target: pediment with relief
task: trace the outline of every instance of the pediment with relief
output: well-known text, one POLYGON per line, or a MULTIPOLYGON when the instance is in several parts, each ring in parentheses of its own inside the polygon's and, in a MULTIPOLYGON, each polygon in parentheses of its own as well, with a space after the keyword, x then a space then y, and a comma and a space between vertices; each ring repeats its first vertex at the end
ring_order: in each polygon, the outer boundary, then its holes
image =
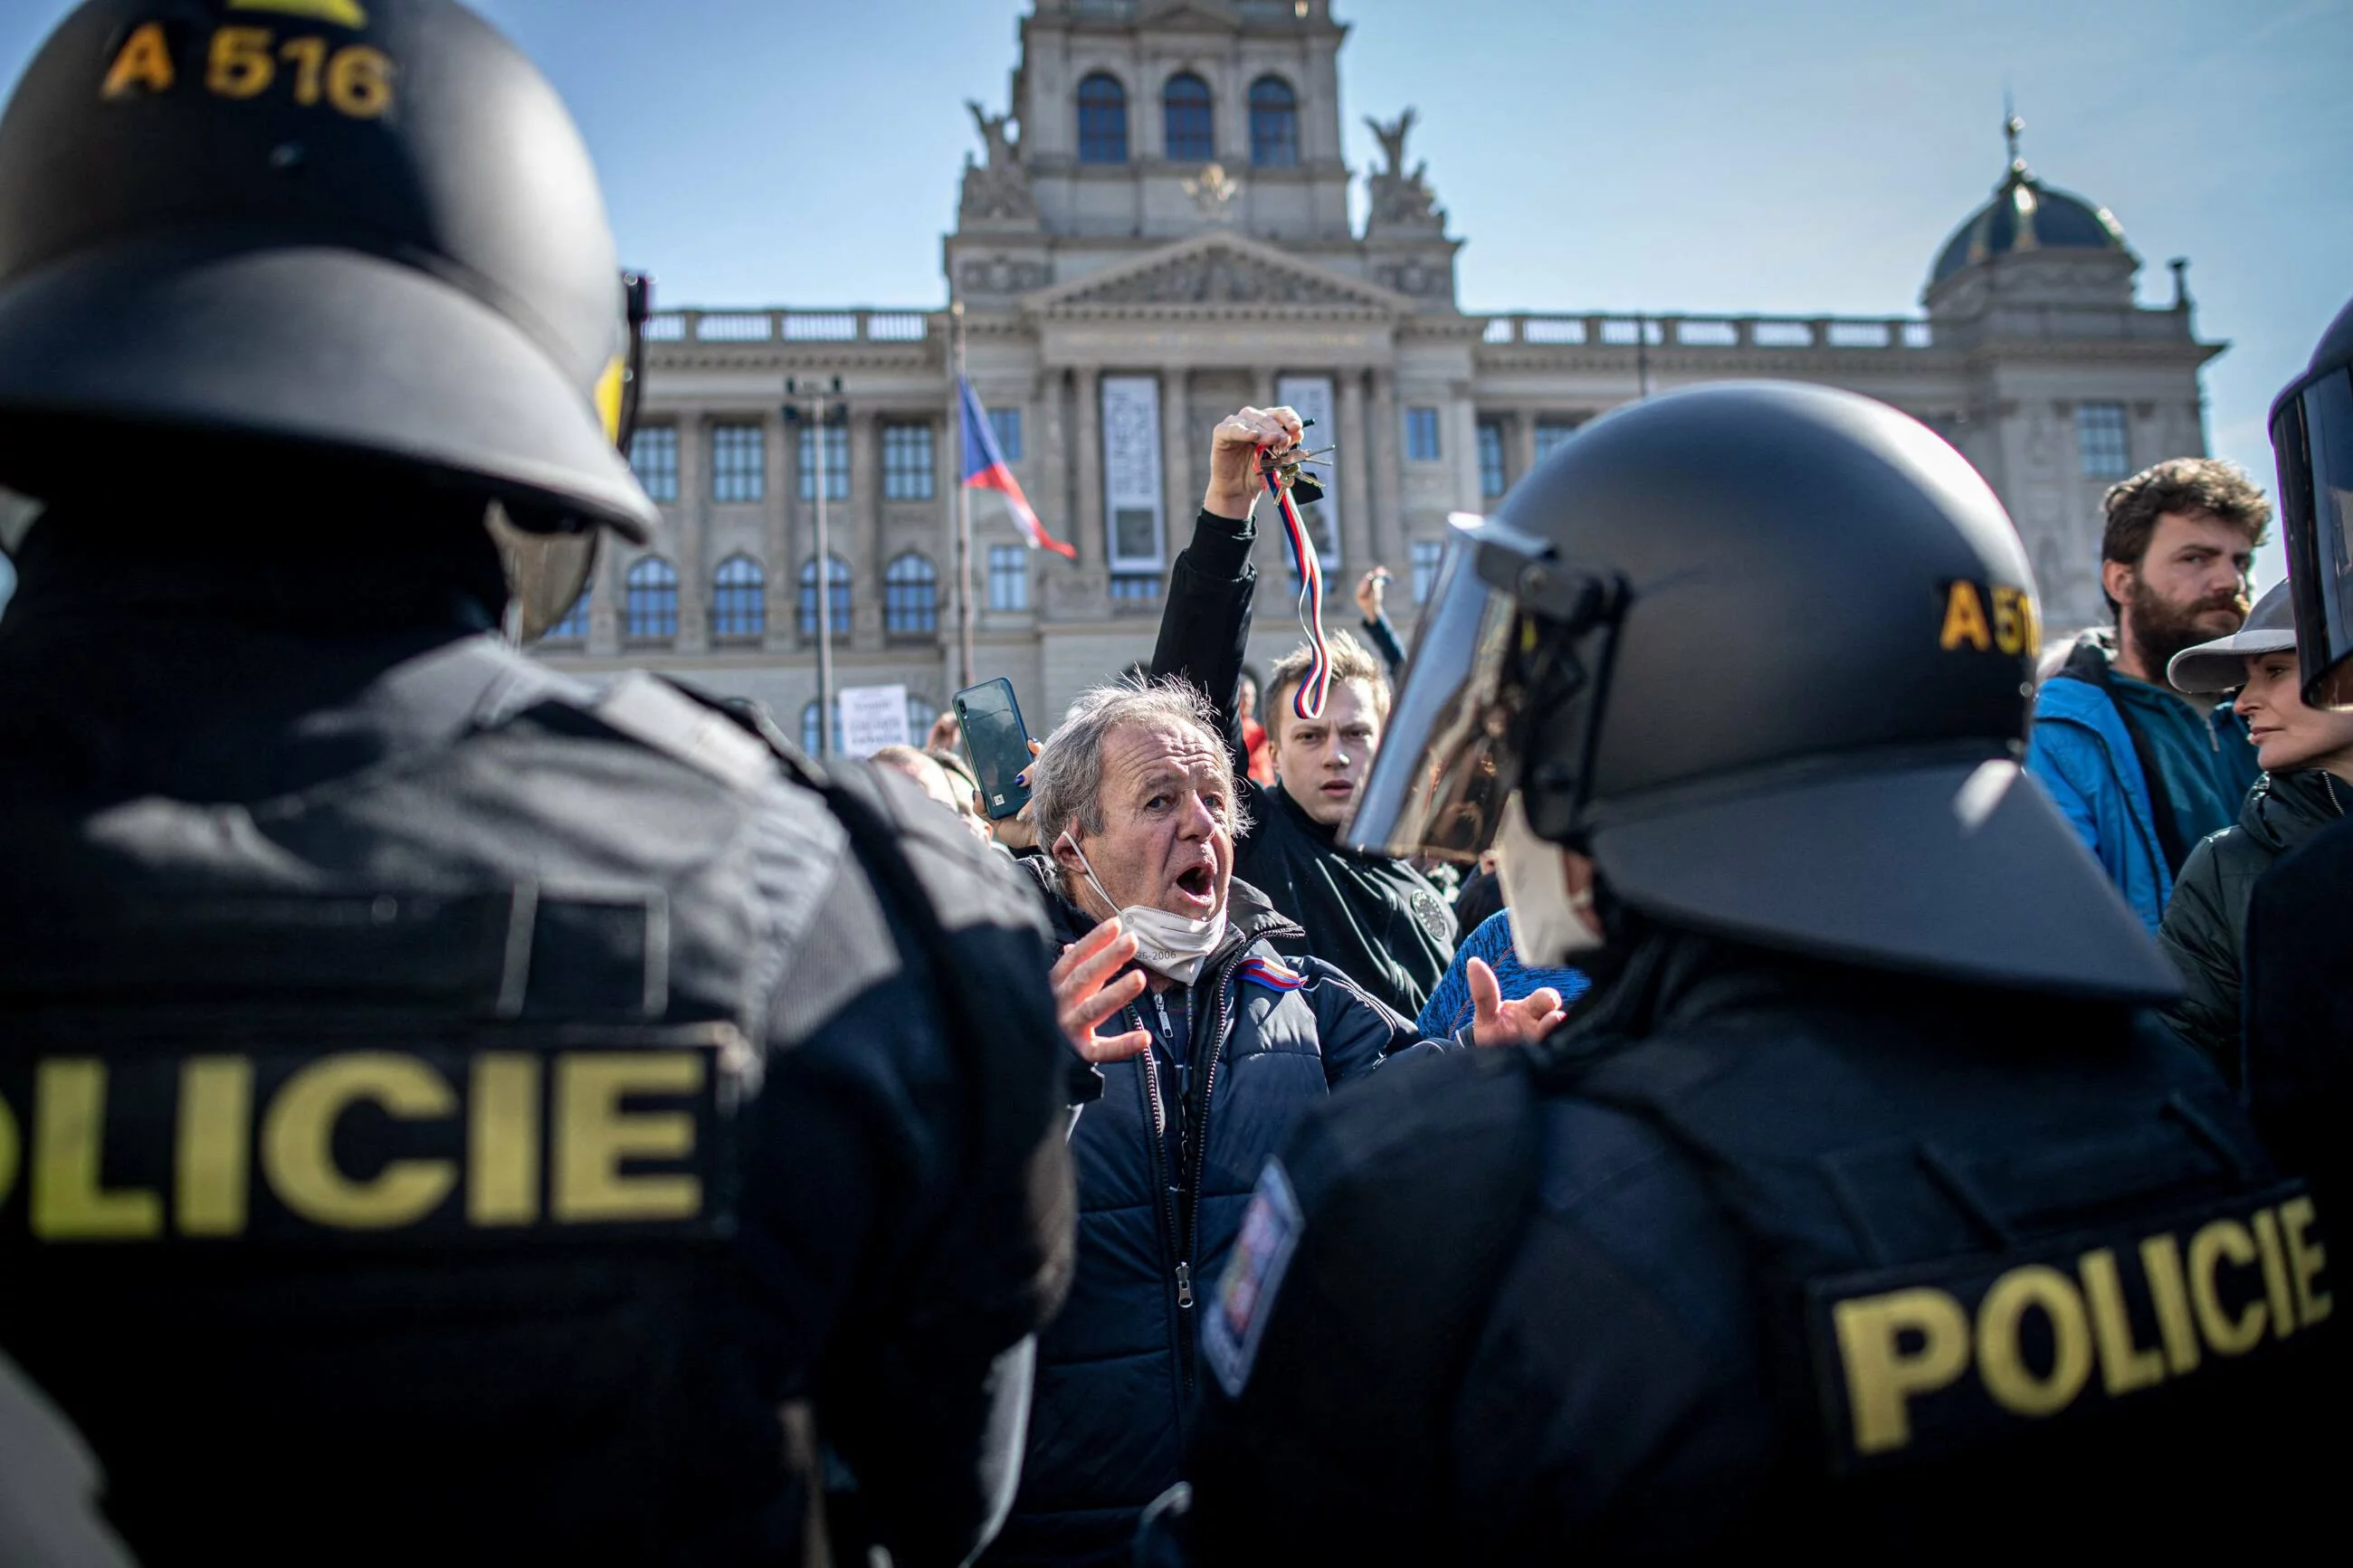
POLYGON ((1184 242, 1032 296, 1031 307, 1048 314, 1083 313, 1136 308, 1306 307, 1387 316, 1410 308, 1409 302, 1392 291, 1300 260, 1272 247, 1229 235, 1184 242))

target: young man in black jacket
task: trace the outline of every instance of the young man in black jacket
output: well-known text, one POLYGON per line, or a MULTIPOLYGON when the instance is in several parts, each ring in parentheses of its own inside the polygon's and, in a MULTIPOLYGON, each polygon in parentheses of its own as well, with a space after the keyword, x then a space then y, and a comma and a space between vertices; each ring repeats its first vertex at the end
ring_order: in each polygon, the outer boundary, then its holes
POLYGON ((1366 650, 1343 633, 1331 638, 1335 669, 1325 710, 1318 721, 1301 721, 1289 706, 1297 678, 1280 666, 1270 677, 1264 707, 1280 776, 1273 789, 1248 781, 1237 693, 1257 583, 1250 559, 1260 451, 1282 452, 1301 440, 1302 422, 1293 410, 1244 408, 1220 424, 1213 434, 1211 473, 1193 541, 1175 563, 1151 675, 1183 678, 1208 694, 1235 765, 1251 828, 1236 842, 1236 875, 1266 893, 1277 910, 1304 931, 1293 950, 1329 961, 1380 1002, 1407 1017, 1415 1016, 1451 960, 1456 932, 1446 898, 1407 861, 1358 854, 1337 843, 1378 745, 1390 692, 1366 650))

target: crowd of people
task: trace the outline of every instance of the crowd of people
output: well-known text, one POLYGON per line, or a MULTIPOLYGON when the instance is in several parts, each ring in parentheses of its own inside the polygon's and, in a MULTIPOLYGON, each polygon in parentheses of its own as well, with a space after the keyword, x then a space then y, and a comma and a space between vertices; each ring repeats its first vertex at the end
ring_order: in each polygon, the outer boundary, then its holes
POLYGON ((599 536, 641 537, 656 514, 622 460, 635 327, 585 149, 531 63, 453 0, 230 9, 331 18, 397 68, 332 107, 200 86, 227 24, 88 0, 37 58, 0 128, 0 480, 29 499, 0 666, 0 1563, 1425 1563, 2242 1549, 2253 1499, 2323 1498, 2344 1450, 2327 1218, 2344 1182, 2353 719, 2345 513, 2353 466, 2353 306, 2275 419, 2293 580, 2247 603, 2274 503, 2246 474, 2203 458, 2163 461, 2108 492, 2101 571, 2116 622, 2042 655, 2025 551, 1983 478, 1925 426, 1857 395, 1769 383, 1686 388, 1596 420, 1451 539, 1406 658, 1374 568, 1345 630, 1251 670, 1257 510, 1305 432, 1293 409, 1242 407, 1208 432, 1208 481, 1148 660, 1082 693, 1031 750, 1020 811, 992 815, 954 718, 863 763, 807 757, 757 705, 649 678, 575 681, 517 646, 575 595, 599 536))

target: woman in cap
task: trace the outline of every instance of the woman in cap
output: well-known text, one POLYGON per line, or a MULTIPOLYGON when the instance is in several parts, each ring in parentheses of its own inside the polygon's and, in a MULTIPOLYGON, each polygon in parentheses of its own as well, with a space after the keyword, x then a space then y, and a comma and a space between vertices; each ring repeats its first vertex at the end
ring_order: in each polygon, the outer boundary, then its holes
POLYGON ((2158 939, 2182 973, 2189 993, 2166 1009, 2167 1019, 2237 1085, 2241 1077, 2240 980, 2247 907, 2254 884, 2276 858, 2353 807, 2353 712, 2312 709, 2300 696, 2301 675, 2289 587, 2284 581, 2263 595, 2237 633, 2183 650, 2169 662, 2167 678, 2177 689, 2194 695, 2239 689, 2233 709, 2246 722, 2264 774, 2250 792, 2237 825, 2211 835, 2195 847, 2185 863, 2163 918, 2158 939))

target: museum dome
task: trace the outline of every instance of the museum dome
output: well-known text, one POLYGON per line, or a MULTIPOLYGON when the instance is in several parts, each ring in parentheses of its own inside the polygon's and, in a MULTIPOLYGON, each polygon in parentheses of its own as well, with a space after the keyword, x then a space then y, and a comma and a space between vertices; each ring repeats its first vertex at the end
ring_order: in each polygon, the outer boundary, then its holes
POLYGON ((2001 255, 2029 251, 2059 250, 2127 253, 2123 233, 2110 214, 2080 197, 2048 185, 2034 176, 2018 153, 2018 135, 2023 124, 2013 115, 2004 125, 2010 150, 2010 166, 1991 199, 1971 215, 1952 235, 1936 258, 1930 279, 1931 288, 1973 264, 2001 255))

